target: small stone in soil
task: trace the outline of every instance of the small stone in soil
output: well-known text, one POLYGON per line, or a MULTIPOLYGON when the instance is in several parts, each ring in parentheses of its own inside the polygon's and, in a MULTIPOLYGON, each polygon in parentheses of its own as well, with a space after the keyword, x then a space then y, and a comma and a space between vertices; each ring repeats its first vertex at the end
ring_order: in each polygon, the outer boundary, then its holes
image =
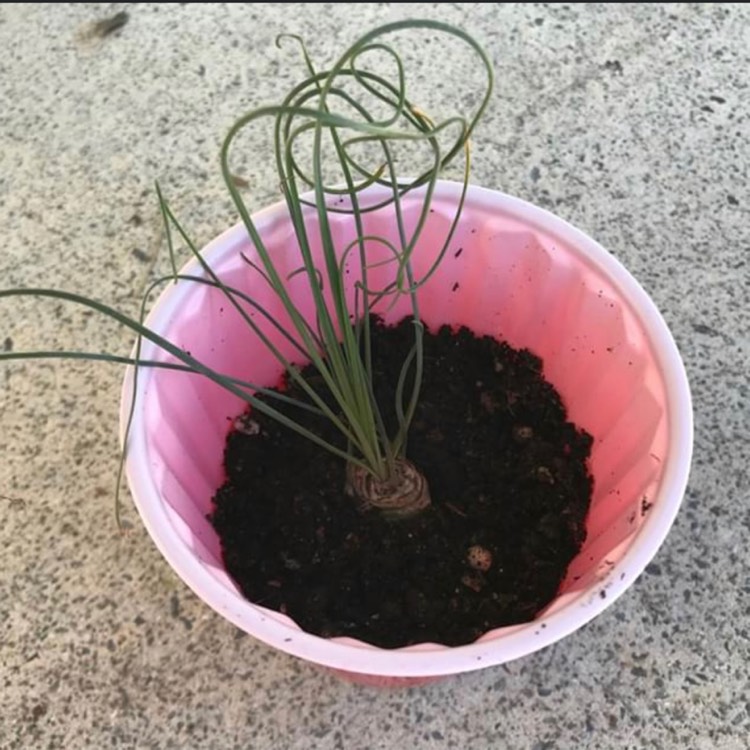
POLYGON ((258 435, 260 432, 260 426, 258 422, 249 418, 245 415, 243 415, 234 420, 233 425, 236 432, 250 436, 258 435))
POLYGON ((543 466, 538 466, 535 472, 535 475, 538 480, 547 484, 554 484, 555 480, 553 475, 551 471, 547 467, 543 466))
POLYGON ((534 433, 532 428, 528 426, 516 426, 513 430, 513 436, 516 441, 520 443, 524 443, 527 442, 533 438, 534 433))
POLYGON ((472 590, 476 592, 480 592, 483 586, 483 581, 480 575, 476 574, 469 573, 462 576, 461 582, 467 587, 472 590))
POLYGON ((492 553, 486 548, 479 545, 474 545, 469 548, 467 555, 467 561, 470 566, 476 570, 486 572, 492 567, 492 553))

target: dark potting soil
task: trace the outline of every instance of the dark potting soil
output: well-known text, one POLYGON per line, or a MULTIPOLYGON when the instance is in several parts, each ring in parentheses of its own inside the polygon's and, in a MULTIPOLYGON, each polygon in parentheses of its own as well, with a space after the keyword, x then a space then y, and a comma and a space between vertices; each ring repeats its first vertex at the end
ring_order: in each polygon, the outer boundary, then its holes
MULTIPOLYGON (((216 495, 212 521, 221 539, 226 568, 250 601, 290 615, 304 630, 326 637, 352 636, 384 648, 429 641, 455 646, 469 643, 491 628, 530 621, 555 596, 567 567, 583 543, 593 481, 586 464, 593 439, 570 423, 558 393, 543 379, 541 359, 492 339, 443 327, 435 334, 424 332, 425 370, 422 392, 409 437, 407 456, 427 477, 433 504, 428 509, 407 520, 387 520, 377 511, 362 512, 344 491, 345 467, 341 460, 259 413, 246 414, 228 438, 225 456, 226 482, 216 495)), ((378 400, 384 413, 392 412, 399 369, 413 341, 413 325, 407 320, 395 327, 376 326, 373 333, 373 358, 378 400)), ((283 408, 330 442, 343 443, 329 422, 293 407, 283 408)))

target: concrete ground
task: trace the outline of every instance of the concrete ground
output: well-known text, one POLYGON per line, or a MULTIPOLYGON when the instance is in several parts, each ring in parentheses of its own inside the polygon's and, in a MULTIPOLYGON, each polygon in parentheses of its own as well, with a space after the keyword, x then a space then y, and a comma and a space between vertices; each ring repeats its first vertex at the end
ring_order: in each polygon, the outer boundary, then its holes
MULTIPOLYGON (((82 363, 16 363, 0 366, 0 748, 346 748, 670 749, 743 750, 750 735, 750 578, 748 573, 750 414, 748 395, 750 264, 750 89, 750 9, 739 4, 587 4, 583 5, 457 4, 11 5, 0 6, 0 286, 52 286, 87 293, 134 313, 146 282, 167 265, 153 188, 156 177, 202 243, 236 221, 216 170, 219 143, 236 113, 273 98, 302 69, 295 49, 274 47, 274 36, 284 30, 304 34, 315 60, 327 61, 366 28, 410 13, 459 23, 488 47, 497 70, 497 91, 476 143, 474 181, 548 207, 600 241, 624 262, 661 308, 684 355, 696 405, 696 448, 692 477, 683 508, 666 543, 639 583, 594 622, 551 648, 508 665, 397 693, 353 686, 246 637, 192 595, 160 557, 127 499, 132 535, 121 537, 113 521, 112 491, 116 472, 119 367, 82 363), (129 14, 128 24, 102 37, 93 23, 123 10, 129 14)), ((127 353, 131 337, 117 327, 66 305, 0 302, 0 345, 14 350, 74 347, 127 353)), ((258 206, 277 193, 270 163, 250 153, 240 166, 258 206)), ((438 104, 457 92, 448 66, 428 67, 422 84, 435 84, 438 104)))

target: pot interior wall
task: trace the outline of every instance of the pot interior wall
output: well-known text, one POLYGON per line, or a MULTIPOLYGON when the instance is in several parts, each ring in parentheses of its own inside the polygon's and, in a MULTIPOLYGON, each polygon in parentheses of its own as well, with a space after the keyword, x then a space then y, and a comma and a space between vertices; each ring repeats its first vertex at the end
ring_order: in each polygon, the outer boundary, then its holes
MULTIPOLYGON (((595 437, 591 461, 595 490, 585 546, 571 565, 560 595, 548 610, 553 611, 587 588, 600 589, 637 534, 664 472, 667 440, 667 416, 663 379, 643 330, 621 295, 587 257, 562 239, 502 212, 469 203, 439 269, 419 292, 420 312, 428 325, 465 325, 476 332, 503 338, 515 347, 526 347, 543 358, 545 375, 561 393, 572 420, 595 437)), ((206 517, 211 509, 211 497, 222 480, 222 453, 226 434, 244 403, 201 376, 153 370, 148 373, 145 413, 149 455, 157 482, 177 531, 217 579, 234 588, 222 568, 218 540, 206 517)), ((157 322, 170 340, 220 371, 264 386, 277 382, 280 366, 259 351, 259 340, 220 291, 202 286, 180 283, 167 296, 169 313, 157 322)), ((280 325, 288 324, 287 315, 254 270, 242 260, 238 251, 253 254, 242 230, 234 229, 207 248, 207 257, 226 284, 249 291, 280 325)), ((421 278, 438 253, 452 218, 452 200, 436 201, 415 254, 416 278, 421 278)), ((262 231, 285 276, 300 265, 292 235, 279 213, 261 222, 262 231)), ((365 232, 397 240, 392 208, 367 214, 365 232)), ((260 312, 243 303, 243 309, 288 357, 295 358, 295 349, 260 312)), ((288 283, 291 294, 311 321, 313 308, 303 275, 297 275, 288 283)), ((373 268, 368 282, 377 290, 393 277, 393 264, 373 268)), ((333 233, 341 248, 354 238, 343 215, 334 220, 333 233)), ((356 250, 346 262, 350 298, 360 273, 356 250)), ((386 316, 393 321, 410 312, 409 299, 402 296, 386 316)), ((418 221, 419 201, 405 200, 405 215, 410 228, 418 221)), ((368 252, 372 262, 389 259, 385 245, 371 243, 368 252)))

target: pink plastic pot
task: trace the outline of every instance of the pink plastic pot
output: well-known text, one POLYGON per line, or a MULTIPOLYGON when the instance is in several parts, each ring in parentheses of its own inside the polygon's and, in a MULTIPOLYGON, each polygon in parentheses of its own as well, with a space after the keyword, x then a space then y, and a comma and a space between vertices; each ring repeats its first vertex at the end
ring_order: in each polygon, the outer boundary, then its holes
MULTIPOLYGON (((692 410, 687 378, 676 346, 658 310, 630 274, 598 244, 557 217, 513 197, 472 187, 451 251, 419 296, 422 314, 429 326, 450 323, 503 338, 515 347, 527 347, 543 358, 545 375, 562 394, 572 419, 596 438, 591 459, 595 490, 585 546, 571 565, 558 597, 531 623, 490 631, 473 644, 454 649, 429 643, 389 651, 347 638, 323 639, 302 631, 290 618, 246 601, 223 569, 218 539, 207 519, 213 493, 222 481, 222 454, 227 431, 245 404, 203 377, 164 370, 140 371, 137 406, 129 442, 127 472, 134 500, 148 531, 169 563, 199 597, 238 627, 275 648, 376 684, 409 684, 419 678, 463 672, 510 661, 547 646, 584 625, 618 598, 638 577, 661 545, 676 515, 687 482, 692 448, 692 410)), ((164 291, 147 322, 152 328, 222 372, 256 382, 274 384, 281 370, 218 291, 184 281, 164 291)), ((239 253, 254 254, 243 227, 236 225, 206 247, 203 255, 226 283, 249 291, 283 322, 287 316, 239 253)), ((285 207, 279 204, 256 214, 257 225, 284 270, 291 271, 300 264, 285 207)), ((429 263, 454 211, 459 185, 442 181, 416 256, 417 273, 429 263)), ((393 237, 392 207, 367 214, 365 233, 393 237)), ((303 312, 313 314, 303 277, 292 278, 290 290, 303 312)), ((334 234, 343 248, 354 235, 350 220, 341 214, 334 216, 334 234)), ((405 215, 413 221, 422 198, 419 190, 405 198, 405 215)), ((124 423, 132 390, 132 373, 127 373, 121 409, 124 423)), ((406 299, 388 314, 393 321, 408 313, 406 299)), ((166 357, 149 344, 142 351, 145 358, 166 357)), ((190 263, 184 271, 199 275, 197 263, 190 263)), ((393 273, 391 265, 381 267, 383 280, 393 273)))

